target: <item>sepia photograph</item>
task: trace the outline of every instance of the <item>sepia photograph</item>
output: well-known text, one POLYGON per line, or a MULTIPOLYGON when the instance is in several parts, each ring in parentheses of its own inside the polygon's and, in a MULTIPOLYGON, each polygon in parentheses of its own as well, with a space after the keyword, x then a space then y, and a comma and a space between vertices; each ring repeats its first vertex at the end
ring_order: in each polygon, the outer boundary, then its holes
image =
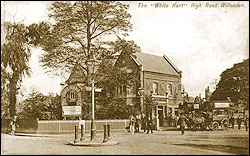
POLYGON ((1 155, 249 155, 249 1, 1 1, 1 155))

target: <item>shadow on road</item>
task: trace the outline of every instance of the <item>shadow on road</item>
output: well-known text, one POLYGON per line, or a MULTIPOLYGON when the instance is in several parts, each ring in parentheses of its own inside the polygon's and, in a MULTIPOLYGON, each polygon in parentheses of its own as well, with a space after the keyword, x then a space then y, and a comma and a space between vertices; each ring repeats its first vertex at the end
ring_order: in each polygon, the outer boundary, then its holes
POLYGON ((183 146, 187 146, 195 148, 205 149, 208 150, 214 150, 216 151, 230 153, 240 155, 249 155, 249 148, 242 147, 238 147, 227 145, 219 145, 203 144, 190 144, 186 143, 188 144, 171 144, 174 145, 183 146))

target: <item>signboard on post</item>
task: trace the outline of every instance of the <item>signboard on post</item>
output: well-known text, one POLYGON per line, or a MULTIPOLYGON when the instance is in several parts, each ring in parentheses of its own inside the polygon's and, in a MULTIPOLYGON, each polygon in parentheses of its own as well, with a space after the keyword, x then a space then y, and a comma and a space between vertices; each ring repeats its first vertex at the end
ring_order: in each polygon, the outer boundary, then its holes
MULTIPOLYGON (((88 86, 84 87, 86 88, 86 91, 92 91, 92 88, 88 86)), ((102 88, 95 88, 95 92, 101 92, 102 90, 102 88)))
POLYGON ((62 116, 81 116, 82 112, 81 110, 81 106, 62 106, 62 116))
POLYGON ((194 103, 194 109, 199 109, 199 103, 194 103))
POLYGON ((214 107, 217 108, 229 108, 229 106, 230 108, 229 103, 214 103, 214 107))

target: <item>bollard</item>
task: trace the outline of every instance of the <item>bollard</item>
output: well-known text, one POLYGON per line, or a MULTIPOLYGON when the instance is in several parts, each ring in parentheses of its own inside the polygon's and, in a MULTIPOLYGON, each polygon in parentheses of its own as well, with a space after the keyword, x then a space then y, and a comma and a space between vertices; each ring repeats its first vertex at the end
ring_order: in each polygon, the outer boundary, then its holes
POLYGON ((84 139, 84 135, 85 131, 84 126, 85 125, 81 124, 81 134, 80 141, 83 141, 84 139))
POLYGON ((107 125, 105 124, 103 125, 104 129, 104 136, 103 143, 107 142, 107 125))
POLYGON ((110 140, 111 140, 110 133, 110 124, 108 124, 107 127, 108 131, 108 135, 107 139, 110 140))
POLYGON ((75 144, 78 140, 78 125, 76 123, 75 128, 75 137, 74 142, 75 144))

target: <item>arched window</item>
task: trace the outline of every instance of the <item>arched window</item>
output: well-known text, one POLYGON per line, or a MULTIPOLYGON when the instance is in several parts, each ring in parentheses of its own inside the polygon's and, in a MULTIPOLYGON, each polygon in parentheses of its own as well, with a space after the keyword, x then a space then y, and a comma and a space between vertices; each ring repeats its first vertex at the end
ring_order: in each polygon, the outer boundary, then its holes
POLYGON ((68 103, 69 101, 71 103, 72 102, 76 102, 77 100, 76 90, 70 90, 66 93, 66 98, 68 103))
POLYGON ((152 88, 153 86, 153 94, 158 94, 158 83, 154 82, 152 88))
POLYGON ((168 95, 172 95, 173 93, 172 89, 172 85, 171 84, 167 84, 167 91, 168 95))

